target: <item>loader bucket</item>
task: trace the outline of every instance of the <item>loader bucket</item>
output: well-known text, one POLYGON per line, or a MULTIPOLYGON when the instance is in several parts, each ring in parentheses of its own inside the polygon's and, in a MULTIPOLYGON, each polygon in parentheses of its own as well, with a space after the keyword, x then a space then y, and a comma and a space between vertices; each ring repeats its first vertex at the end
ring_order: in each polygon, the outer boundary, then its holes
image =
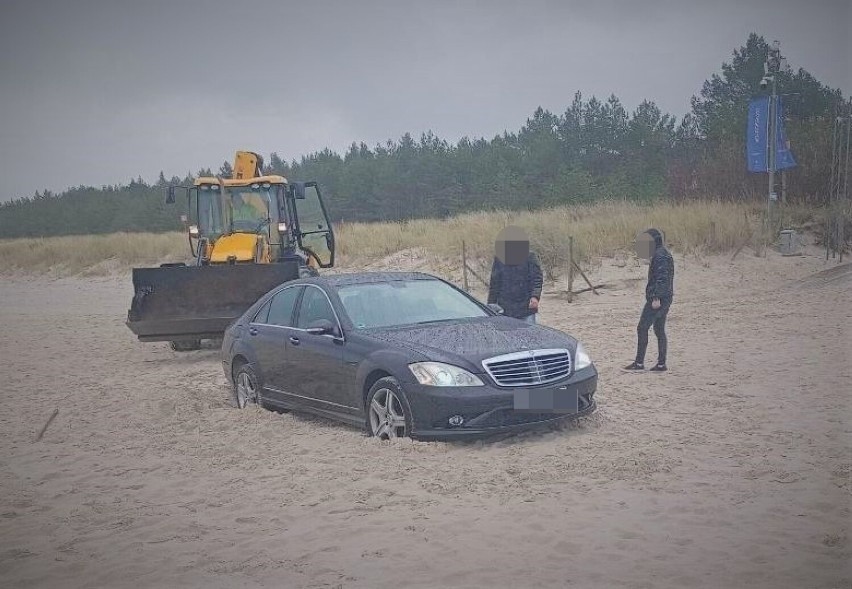
POLYGON ((220 338, 230 323, 241 315, 263 295, 280 284, 299 277, 299 262, 289 260, 271 264, 261 264, 193 266, 167 266, 156 268, 137 268, 132 271, 134 294, 126 324, 141 341, 175 341, 220 338))

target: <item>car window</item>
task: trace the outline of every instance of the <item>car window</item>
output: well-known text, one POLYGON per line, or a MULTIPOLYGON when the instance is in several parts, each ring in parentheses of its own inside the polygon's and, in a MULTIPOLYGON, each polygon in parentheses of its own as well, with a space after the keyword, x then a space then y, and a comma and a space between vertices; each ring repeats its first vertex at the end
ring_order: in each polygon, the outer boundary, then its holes
POLYGON ((326 296, 319 288, 308 287, 303 297, 301 302, 297 326, 299 328, 305 329, 313 322, 320 319, 326 319, 337 325, 337 320, 326 296))
POLYGON ((338 292, 344 308, 356 328, 388 327, 389 326, 487 316, 486 312, 471 299, 442 281, 434 280, 398 280, 393 281, 351 285, 341 287, 338 292))
POLYGON ((267 323, 269 311, 271 304, 271 299, 261 308, 255 316, 252 322, 254 323, 263 324, 267 323))
POLYGON ((292 322, 293 312, 299 293, 302 289, 298 287, 290 287, 283 290, 274 296, 271 302, 267 320, 267 324, 288 327, 292 327, 292 322))

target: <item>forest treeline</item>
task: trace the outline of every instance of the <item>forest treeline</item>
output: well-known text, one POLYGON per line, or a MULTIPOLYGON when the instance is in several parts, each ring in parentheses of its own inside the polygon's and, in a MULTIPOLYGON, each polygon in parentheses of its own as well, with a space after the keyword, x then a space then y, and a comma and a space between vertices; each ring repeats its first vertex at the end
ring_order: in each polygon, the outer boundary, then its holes
MULTIPOLYGON (((453 144, 429 132, 373 146, 353 143, 343 155, 327 149, 289 161, 274 152, 265 159, 265 171, 295 180, 318 180, 334 220, 369 221, 438 217, 481 209, 535 209, 616 198, 648 203, 660 198, 675 201, 708 198, 742 201, 766 198, 766 175, 746 172, 745 129, 749 99, 767 92, 759 87, 768 46, 764 38, 753 33, 692 100, 691 111, 679 121, 648 99, 630 113, 614 95, 604 100, 576 93, 561 115, 538 108, 519 131, 484 139, 464 138, 453 144)), ((56 195, 48 191, 0 204, 0 237, 178 230, 185 203, 164 204, 164 191, 169 184, 188 184, 192 178, 165 178, 162 173, 153 185, 138 178, 125 185, 72 188, 56 195)), ((833 120, 847 104, 840 90, 827 87, 802 68, 779 73, 778 87, 784 101, 787 135, 798 166, 787 173, 787 199, 817 205, 824 201, 830 170, 833 120)), ((231 165, 226 161, 217 172, 228 176, 231 165)), ((198 175, 210 175, 214 170, 199 170, 198 175)))

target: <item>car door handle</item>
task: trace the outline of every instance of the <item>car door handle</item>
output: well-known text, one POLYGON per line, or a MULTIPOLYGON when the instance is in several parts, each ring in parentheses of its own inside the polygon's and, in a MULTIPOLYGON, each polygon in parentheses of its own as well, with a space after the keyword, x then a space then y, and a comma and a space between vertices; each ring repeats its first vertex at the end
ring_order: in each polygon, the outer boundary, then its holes
POLYGON ((258 333, 257 329, 253 327, 249 329, 249 334, 252 336, 256 336, 258 333))
POLYGON ((300 344, 300 339, 296 337, 290 337, 289 340, 292 343, 290 344, 296 345, 296 346, 300 344))

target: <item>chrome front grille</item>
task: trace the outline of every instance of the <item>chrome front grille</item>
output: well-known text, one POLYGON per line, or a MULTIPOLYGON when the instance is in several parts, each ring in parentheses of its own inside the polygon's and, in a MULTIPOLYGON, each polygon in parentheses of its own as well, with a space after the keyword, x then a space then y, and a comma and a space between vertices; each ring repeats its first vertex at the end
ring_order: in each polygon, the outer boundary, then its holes
POLYGON ((484 368, 499 386, 517 387, 543 384, 559 380, 569 375, 571 368, 571 355, 568 349, 545 349, 512 353, 486 359, 482 363, 484 368))

